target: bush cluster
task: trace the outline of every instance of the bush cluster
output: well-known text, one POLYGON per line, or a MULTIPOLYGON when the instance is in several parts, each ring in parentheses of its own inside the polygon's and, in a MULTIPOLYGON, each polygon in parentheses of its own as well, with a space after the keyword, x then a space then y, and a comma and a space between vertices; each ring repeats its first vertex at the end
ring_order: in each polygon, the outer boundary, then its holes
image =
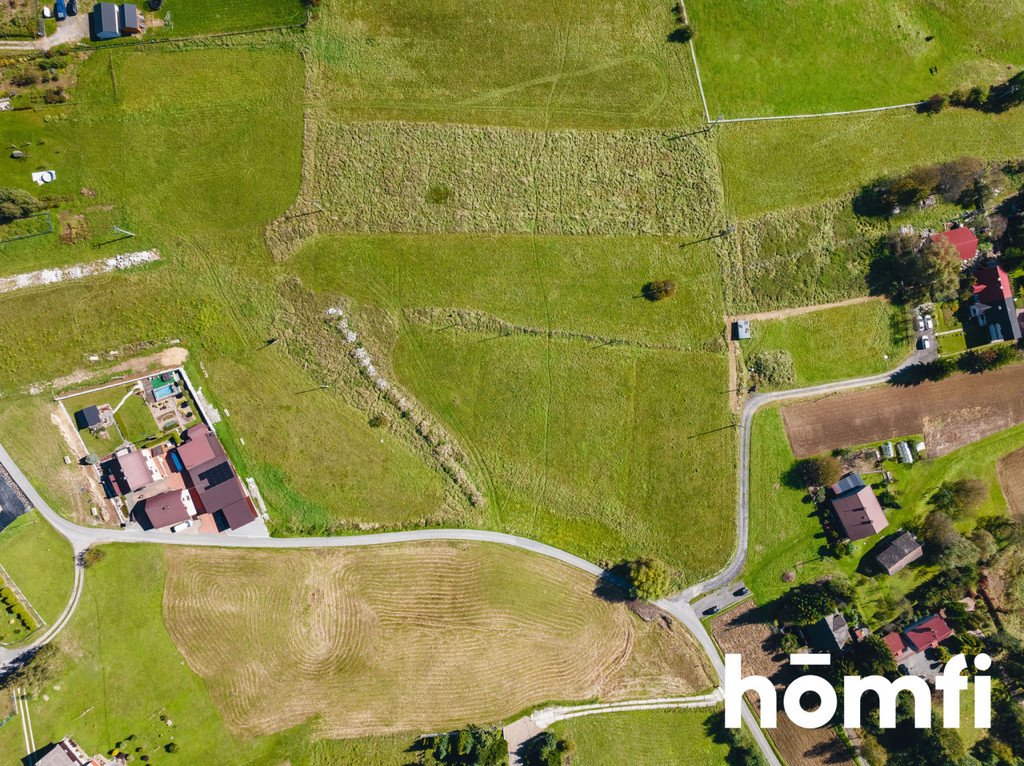
POLYGON ((795 380, 795 369, 791 354, 784 350, 764 350, 752 354, 748 360, 747 365, 752 384, 758 387, 782 387, 793 384, 795 380))
POLYGON ((5 587, 0 590, 0 602, 6 609, 7 614, 13 616, 23 627, 26 631, 30 632, 36 630, 38 625, 33 617, 10 588, 5 587))

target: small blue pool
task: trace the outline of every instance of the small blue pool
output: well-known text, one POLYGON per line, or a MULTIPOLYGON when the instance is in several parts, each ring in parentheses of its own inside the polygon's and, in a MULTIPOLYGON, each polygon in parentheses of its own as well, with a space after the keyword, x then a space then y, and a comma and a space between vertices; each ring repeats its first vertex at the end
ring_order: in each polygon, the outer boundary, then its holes
POLYGON ((169 383, 158 388, 153 388, 153 393, 155 401, 160 401, 174 395, 175 389, 173 383, 169 383))

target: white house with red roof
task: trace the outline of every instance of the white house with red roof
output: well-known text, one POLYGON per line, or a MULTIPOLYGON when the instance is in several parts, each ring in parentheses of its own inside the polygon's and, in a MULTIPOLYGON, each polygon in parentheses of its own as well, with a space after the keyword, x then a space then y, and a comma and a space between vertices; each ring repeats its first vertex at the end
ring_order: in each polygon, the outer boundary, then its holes
POLYGON ((1020 321, 1014 299, 1012 283, 1008 273, 999 265, 982 267, 975 270, 976 283, 973 290, 973 300, 969 308, 971 317, 977 321, 982 328, 986 328, 992 342, 1005 341, 1019 341, 1022 336, 1020 321))

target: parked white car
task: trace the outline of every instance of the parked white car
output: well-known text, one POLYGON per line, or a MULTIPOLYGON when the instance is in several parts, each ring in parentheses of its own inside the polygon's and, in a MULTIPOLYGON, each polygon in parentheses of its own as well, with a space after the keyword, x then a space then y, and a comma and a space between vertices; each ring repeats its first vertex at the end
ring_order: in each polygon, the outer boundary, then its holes
POLYGON ((930 338, 927 336, 922 336, 920 343, 920 347, 923 349, 930 349, 930 338))
POLYGON ((933 329, 933 320, 931 314, 925 315, 924 320, 925 329, 929 331, 933 329))
POLYGON ((923 330, 924 326, 922 318, 920 315, 915 315, 914 322, 915 330, 919 331, 923 330))

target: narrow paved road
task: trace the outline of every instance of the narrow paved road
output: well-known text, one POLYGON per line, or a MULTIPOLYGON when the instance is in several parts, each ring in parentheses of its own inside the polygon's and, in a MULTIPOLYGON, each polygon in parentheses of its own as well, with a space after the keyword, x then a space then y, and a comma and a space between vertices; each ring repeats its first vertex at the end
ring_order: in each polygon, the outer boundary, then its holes
MULTIPOLYGON (((605 574, 602 568, 573 554, 531 539, 495 532, 466 529, 441 529, 333 537, 285 538, 248 537, 236 535, 199 536, 179 536, 171 533, 130 531, 84 527, 68 521, 55 512, 38 493, 1 444, 0 462, 33 505, 56 530, 71 542, 76 556, 75 580, 71 600, 59 619, 30 646, 0 652, 0 667, 9 664, 25 653, 51 641, 69 621, 80 600, 85 579, 80 555, 92 545, 120 542, 147 544, 287 549, 383 545, 422 541, 472 541, 508 545, 549 557, 595 576, 605 574)), ((755 413, 764 405, 786 400, 826 394, 885 383, 897 372, 926 358, 925 353, 918 352, 892 372, 812 387, 760 394, 750 397, 745 403, 740 424, 741 448, 739 471, 738 527, 737 548, 730 562, 718 575, 657 603, 691 631, 703 648, 721 682, 724 667, 716 646, 690 603, 693 599, 729 584, 737 578, 745 565, 749 538, 749 483, 751 424, 755 413)), ((744 706, 744 720, 770 766, 782 765, 750 710, 744 706)))

